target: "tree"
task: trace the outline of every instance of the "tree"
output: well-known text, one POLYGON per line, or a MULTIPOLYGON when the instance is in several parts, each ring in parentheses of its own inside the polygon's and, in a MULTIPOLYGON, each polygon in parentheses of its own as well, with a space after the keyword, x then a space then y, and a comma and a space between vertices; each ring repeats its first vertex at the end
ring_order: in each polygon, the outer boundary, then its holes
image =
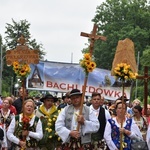
POLYGON ((134 42, 135 46, 135 52, 137 56, 137 51, 140 51, 141 55, 146 48, 149 44, 150 36, 150 10, 149 12, 150 6, 146 4, 146 0, 106 0, 106 2, 104 2, 99 6, 98 6, 96 10, 96 14, 92 21, 96 23, 98 26, 98 30, 99 34, 104 34, 107 38, 107 42, 97 41, 96 40, 94 53, 96 64, 97 62, 97 66, 106 69, 111 69, 111 67, 115 53, 117 44, 119 40, 122 40, 126 38, 129 38, 134 42))
POLYGON ((148 47, 143 51, 143 55, 141 57, 140 62, 141 60, 141 64, 144 68, 144 66, 150 66, 150 46, 148 47))
POLYGON ((26 39, 28 47, 32 49, 37 49, 39 51, 39 55, 40 59, 43 59, 45 52, 44 53, 42 44, 38 44, 35 39, 31 39, 31 35, 29 31, 30 23, 27 22, 29 21, 24 20, 19 21, 21 22, 17 22, 12 19, 12 24, 6 23, 6 30, 5 32, 6 36, 4 38, 6 42, 5 45, 2 46, 3 51, 3 67, 5 71, 3 71, 3 82, 2 86, 3 91, 3 95, 6 94, 5 95, 14 91, 14 85, 17 81, 13 70, 12 67, 8 67, 5 62, 6 62, 6 58, 4 57, 6 54, 5 55, 6 50, 11 49, 15 49, 17 45, 17 41, 20 36, 23 35, 26 39), (7 92, 4 93, 4 91, 5 91, 7 92))
POLYGON ((45 54, 45 52, 43 50, 43 45, 41 44, 37 44, 36 40, 35 39, 31 39, 31 35, 29 31, 30 25, 27 20, 22 20, 19 22, 17 22, 12 19, 12 22, 13 24, 6 23, 6 32, 5 30, 6 37, 5 35, 6 44, 7 48, 12 49, 16 48, 18 39, 19 39, 22 34, 26 39, 27 42, 26 42, 31 49, 37 49, 39 51, 39 55, 40 59, 43 59, 43 57, 45 54))

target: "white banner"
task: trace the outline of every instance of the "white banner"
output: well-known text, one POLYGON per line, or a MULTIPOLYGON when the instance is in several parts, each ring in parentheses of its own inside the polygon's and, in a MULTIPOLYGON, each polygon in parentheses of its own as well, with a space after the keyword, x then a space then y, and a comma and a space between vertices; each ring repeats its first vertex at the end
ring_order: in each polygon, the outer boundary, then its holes
MULTIPOLYGON (((40 62, 39 64, 35 65, 31 65, 31 72, 27 80, 27 88, 33 90, 39 90, 57 92, 66 92, 70 91, 75 88, 82 90, 84 82, 85 74, 83 70, 80 66, 79 64, 66 63, 48 62, 40 62)), ((109 70, 101 69, 97 68, 91 73, 89 73, 87 85, 86 90, 86 96, 92 96, 90 95, 94 92, 98 92, 102 94, 101 95, 105 97, 105 99, 114 100, 121 96, 122 96, 122 88, 121 83, 117 82, 115 82, 115 78, 111 75, 109 70), (121 85, 117 88, 116 85, 121 85)), ((125 87, 125 91, 124 95, 128 98, 130 98, 130 85, 129 87, 125 87)))

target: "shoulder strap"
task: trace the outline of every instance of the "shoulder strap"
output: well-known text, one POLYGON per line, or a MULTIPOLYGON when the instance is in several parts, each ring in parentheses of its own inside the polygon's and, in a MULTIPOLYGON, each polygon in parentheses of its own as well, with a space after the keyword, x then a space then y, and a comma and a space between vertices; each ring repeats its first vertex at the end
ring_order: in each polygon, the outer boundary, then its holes
POLYGON ((35 120, 33 121, 38 122, 39 121, 39 117, 35 116, 35 120))
POLYGON ((16 115, 15 117, 15 121, 19 121, 19 115, 16 115))

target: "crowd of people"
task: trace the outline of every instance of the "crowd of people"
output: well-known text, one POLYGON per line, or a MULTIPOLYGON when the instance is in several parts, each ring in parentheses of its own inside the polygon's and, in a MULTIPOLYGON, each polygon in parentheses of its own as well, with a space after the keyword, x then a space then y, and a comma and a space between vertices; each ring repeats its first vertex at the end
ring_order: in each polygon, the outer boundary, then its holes
POLYGON ((19 90, 19 97, 15 100, 11 97, 4 97, 1 102, 0 107, 0 148, 3 150, 120 150, 120 146, 124 150, 131 150, 140 145, 142 150, 146 150, 150 149, 150 106, 148 103, 147 110, 147 114, 145 117, 141 102, 137 99, 133 100, 131 108, 129 105, 128 100, 125 96, 117 98, 115 101, 111 102, 105 101, 104 97, 102 97, 100 93, 93 92, 90 97, 90 101, 84 103, 81 109, 82 93, 79 89, 74 89, 68 92, 63 96, 61 100, 51 94, 47 94, 42 97, 38 96, 32 98, 28 96, 28 90, 21 88, 19 90), (143 143, 145 144, 143 149, 142 149, 143 143))

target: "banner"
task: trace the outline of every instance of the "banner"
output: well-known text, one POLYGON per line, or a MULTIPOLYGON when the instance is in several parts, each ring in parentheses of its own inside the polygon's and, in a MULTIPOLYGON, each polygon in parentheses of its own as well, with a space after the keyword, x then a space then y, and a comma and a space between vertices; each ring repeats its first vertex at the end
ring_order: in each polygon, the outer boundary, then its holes
MULTIPOLYGON (((53 62, 45 61, 40 61, 38 65, 32 64, 30 65, 31 69, 31 72, 27 80, 27 89, 34 90, 39 90, 57 92, 65 93, 75 88, 82 90, 84 82, 85 74, 82 68, 79 64, 65 63, 53 62)), ((94 92, 98 92, 107 99, 110 100, 114 100, 121 96, 122 96, 122 87, 121 83, 117 82, 113 76, 111 76, 111 72, 108 70, 97 68, 92 71, 94 72, 89 73, 85 96, 90 96, 94 92)), ((127 98, 130 98, 130 85, 128 85, 125 89, 125 93, 124 93, 127 98)))

